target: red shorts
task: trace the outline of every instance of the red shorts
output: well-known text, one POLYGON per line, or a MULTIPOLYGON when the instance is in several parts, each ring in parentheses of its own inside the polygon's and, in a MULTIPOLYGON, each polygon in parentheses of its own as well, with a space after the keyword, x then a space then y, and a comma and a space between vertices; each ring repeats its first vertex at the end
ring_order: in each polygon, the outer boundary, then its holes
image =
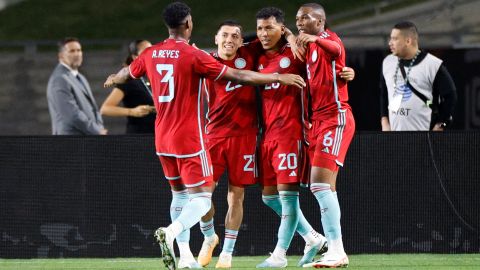
POLYGON ((183 184, 187 187, 195 187, 199 186, 210 185, 213 183, 211 159, 208 150, 196 156, 184 158, 180 158, 167 156, 159 156, 163 171, 166 178, 172 186, 183 184))
POLYGON ((260 183, 264 186, 275 186, 279 184, 291 184, 300 183, 305 174, 306 168, 306 164, 305 160, 306 156, 306 151, 305 146, 301 140, 285 140, 283 141, 273 141, 263 142, 261 147, 259 160, 261 165, 260 176, 260 183))
POLYGON ((256 183, 255 173, 256 174, 255 160, 256 134, 248 135, 235 137, 209 138, 207 144, 210 155, 212 159, 213 169, 213 178, 215 182, 218 182, 223 173, 227 170, 228 174, 229 183, 234 186, 242 187, 246 185, 251 185, 256 183))
POLYGON ((314 166, 328 169, 334 171, 338 171, 338 167, 343 165, 348 148, 353 138, 355 130, 355 122, 351 110, 347 109, 336 114, 332 114, 330 117, 319 120, 314 120, 312 123, 312 127, 309 131, 309 138, 310 142, 309 149, 309 154, 311 165, 314 166))

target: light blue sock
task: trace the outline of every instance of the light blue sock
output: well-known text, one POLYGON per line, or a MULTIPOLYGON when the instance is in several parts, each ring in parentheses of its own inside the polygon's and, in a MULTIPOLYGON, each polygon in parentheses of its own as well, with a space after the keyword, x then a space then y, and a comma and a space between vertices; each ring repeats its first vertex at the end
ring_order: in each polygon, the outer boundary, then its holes
MULTIPOLYGON (((264 203, 265 204, 271 208, 277 215, 281 216, 282 208, 282 206, 279 195, 262 195, 262 199, 264 203)), ((299 207, 298 212, 299 219, 298 224, 296 230, 300 235, 304 236, 313 230, 313 228, 306 219, 303 214, 303 213, 299 207)))
POLYGON ((302 210, 299 207, 298 212, 299 219, 298 224, 296 230, 301 236, 304 236, 313 231, 315 231, 314 230, 310 223, 308 222, 303 214, 302 210))
POLYGON ((182 224, 184 229, 185 230, 189 229, 200 221, 201 217, 205 215, 209 210, 211 206, 211 197, 212 193, 206 192, 201 193, 189 194, 189 203, 185 204, 182 211, 180 215, 176 220, 182 224))
POLYGON ((204 221, 200 220, 200 228, 202 233, 205 237, 209 237, 214 235, 215 233, 214 224, 214 220, 212 217, 212 219, 206 222, 202 222, 204 221))
POLYGON ((278 241, 277 246, 281 247, 282 249, 287 250, 290 245, 291 241, 293 237, 298 224, 299 216, 298 217, 299 203, 299 191, 279 191, 280 198, 282 209, 282 216, 280 226, 278 232, 278 241))
POLYGON ((266 205, 272 209, 278 216, 281 216, 282 209, 282 205, 280 200, 279 195, 262 195, 262 200, 264 203, 266 205))
POLYGON ((335 240, 341 238, 341 231, 340 218, 341 216, 339 203, 337 198, 330 188, 330 184, 320 183, 312 183, 310 188, 312 192, 316 198, 320 206, 321 214, 321 220, 324 231, 326 236, 328 240, 335 240))
MULTIPOLYGON (((170 209, 170 214, 172 222, 176 220, 181 213, 184 206, 188 203, 189 199, 188 191, 187 190, 179 191, 173 191, 172 189, 172 199, 170 209)), ((179 235, 178 235, 176 239, 177 243, 182 242, 189 242, 190 238, 190 230, 185 230, 179 235)))
POLYGON ((223 254, 224 253, 232 254, 233 252, 236 241, 237 240, 238 232, 237 230, 233 230, 225 229, 225 235, 224 244, 222 250, 223 254))

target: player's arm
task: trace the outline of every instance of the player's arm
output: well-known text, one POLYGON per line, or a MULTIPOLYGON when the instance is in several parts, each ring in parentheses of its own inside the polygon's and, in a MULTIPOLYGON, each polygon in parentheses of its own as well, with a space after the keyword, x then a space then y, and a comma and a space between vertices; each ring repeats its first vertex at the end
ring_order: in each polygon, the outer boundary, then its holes
POLYGON ((317 36, 304 33, 300 33, 297 38, 296 40, 297 44, 297 46, 302 47, 306 47, 308 43, 315 43, 327 53, 333 57, 337 57, 341 55, 341 50, 342 52, 341 46, 336 42, 332 40, 324 39, 321 38, 317 36))
POLYGON ((457 99, 457 94, 456 87, 446 67, 442 64, 439 69, 435 77, 433 84, 433 91, 439 93, 439 97, 440 101, 438 107, 439 114, 435 124, 433 128, 434 131, 443 131, 446 126, 452 121, 452 116, 455 106, 457 99))
POLYGON ((264 74, 252 71, 244 70, 239 70, 232 68, 228 68, 224 74, 223 78, 234 81, 241 84, 252 85, 261 85, 273 83, 279 83, 283 85, 295 86, 301 89, 306 86, 304 79, 300 75, 292 74, 264 74))
POLYGON ((389 122, 388 113, 388 93, 385 79, 384 78, 383 74, 381 75, 380 84, 380 101, 381 121, 381 125, 382 131, 391 131, 391 127, 389 122))
POLYGON ((117 84, 121 84, 126 82, 127 80, 131 78, 129 70, 129 67, 123 67, 119 72, 115 74, 111 74, 104 83, 104 88, 109 88, 117 84))

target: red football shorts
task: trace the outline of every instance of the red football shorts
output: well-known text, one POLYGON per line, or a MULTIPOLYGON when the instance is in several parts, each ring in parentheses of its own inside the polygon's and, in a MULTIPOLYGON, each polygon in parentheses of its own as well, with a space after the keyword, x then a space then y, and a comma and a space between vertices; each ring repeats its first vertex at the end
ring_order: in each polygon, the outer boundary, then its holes
POLYGON ((206 151, 194 157, 181 158, 166 156, 159 156, 160 161, 166 178, 172 186, 183 184, 187 187, 194 187, 207 185, 211 185, 213 181, 211 160, 208 151, 206 151))
POLYGON ((291 184, 300 183, 306 172, 306 151, 304 143, 300 140, 283 140, 281 141, 271 141, 263 142, 260 151, 260 155, 259 159, 261 168, 259 182, 264 186, 275 186, 279 184, 291 184))
POLYGON ((309 138, 310 142, 309 149, 309 154, 311 165, 314 166, 328 169, 334 171, 338 171, 339 166, 343 166, 343 165, 348 148, 353 138, 355 130, 355 122, 351 110, 348 109, 335 114, 312 122, 312 127, 309 131, 309 138))
POLYGON ((212 161, 213 167, 213 178, 215 182, 218 182, 223 173, 227 170, 229 183, 234 186, 242 187, 246 185, 251 185, 256 183, 255 173, 256 169, 255 158, 256 136, 254 133, 253 135, 249 135, 233 137, 213 138, 209 138, 207 144, 212 161))

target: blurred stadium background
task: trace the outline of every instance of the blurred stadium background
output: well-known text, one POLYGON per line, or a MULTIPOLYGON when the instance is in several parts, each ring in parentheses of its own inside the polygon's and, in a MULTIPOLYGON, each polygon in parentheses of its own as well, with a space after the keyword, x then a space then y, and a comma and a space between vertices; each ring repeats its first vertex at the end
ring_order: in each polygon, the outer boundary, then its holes
MULTIPOLYGON (((344 40, 347 51, 347 64, 356 69, 357 77, 349 86, 349 94, 359 130, 348 156, 346 168, 340 175, 339 185, 346 248, 348 253, 480 253, 480 217, 478 197, 480 193, 480 32, 480 0, 437 0, 425 1, 403 0, 326 0, 319 2, 325 7, 330 25, 344 40), (391 27, 397 22, 406 19, 414 21, 420 30, 420 46, 443 59, 456 84, 459 98, 454 117, 453 131, 440 134, 420 133, 380 134, 378 85, 382 58, 388 54, 387 43, 391 27)), ((50 122, 46 98, 46 87, 49 76, 57 62, 55 41, 67 36, 79 36, 84 48, 84 63, 81 69, 91 83, 97 103, 101 104, 110 91, 101 87, 107 75, 118 70, 126 54, 128 41, 144 37, 154 42, 166 39, 166 32, 161 20, 161 9, 170 1, 146 0, 89 0, 73 1, 51 0, 0 0, 0 136, 0 258, 95 257, 158 257, 158 250, 152 243, 152 229, 169 222, 161 213, 167 212, 170 195, 162 178, 161 168, 153 152, 151 136, 72 137, 60 138, 39 135, 50 135, 50 122)), ((217 25, 225 19, 234 18, 243 24, 247 33, 255 29, 255 13, 261 7, 273 5, 286 11, 287 23, 294 30, 294 16, 299 5, 307 1, 275 1, 271 0, 213 1, 187 0, 193 11, 195 26, 192 41, 202 48, 211 49, 217 25)), ((265 255, 273 249, 275 233, 267 230, 278 225, 276 219, 261 203, 258 188, 252 187, 246 198, 246 215, 237 250, 237 255, 265 255)), ((224 182, 216 194, 218 233, 222 235, 226 187, 224 182)), ((304 191, 302 206, 315 227, 320 228, 318 213, 307 210, 316 208, 316 203, 308 191, 304 191)), ((105 117, 106 126, 112 134, 123 134, 125 120, 105 117)), ((304 245, 297 238, 292 245, 292 254, 301 254, 304 245)), ((192 250, 198 250, 200 243, 199 231, 192 232, 192 250)), ((0 261, 0 269, 22 269, 21 265, 0 261)), ((472 265, 480 264, 478 257, 471 257, 472 265)), ((454 269, 456 264, 451 262, 445 269, 454 269)), ((416 268, 407 263, 397 267, 416 268)), ((376 267, 366 263, 363 268, 376 267)))

